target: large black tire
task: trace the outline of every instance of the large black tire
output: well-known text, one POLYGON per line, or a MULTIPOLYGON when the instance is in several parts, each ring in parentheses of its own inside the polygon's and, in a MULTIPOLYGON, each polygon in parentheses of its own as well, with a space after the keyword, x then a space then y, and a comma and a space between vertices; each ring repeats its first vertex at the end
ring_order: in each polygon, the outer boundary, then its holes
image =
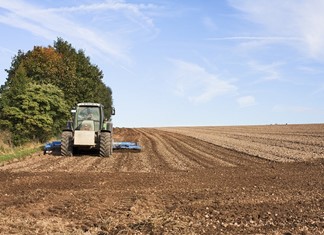
POLYGON ((68 131, 63 131, 62 135, 61 146, 61 156, 66 156, 64 157, 72 156, 73 154, 73 136, 72 132, 68 131))
POLYGON ((112 140, 111 133, 109 132, 101 132, 100 137, 100 149, 99 153, 100 157, 108 157, 112 155, 112 140))

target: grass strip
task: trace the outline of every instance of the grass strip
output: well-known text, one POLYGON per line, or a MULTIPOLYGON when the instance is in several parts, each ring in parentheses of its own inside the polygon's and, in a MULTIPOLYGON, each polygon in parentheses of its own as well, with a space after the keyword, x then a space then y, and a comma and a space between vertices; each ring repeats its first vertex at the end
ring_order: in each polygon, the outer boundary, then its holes
POLYGON ((41 147, 36 147, 27 149, 19 150, 15 150, 15 152, 14 153, 8 154, 0 155, 0 162, 2 162, 9 161, 13 159, 17 159, 25 157, 35 153, 41 150, 43 148, 41 147))

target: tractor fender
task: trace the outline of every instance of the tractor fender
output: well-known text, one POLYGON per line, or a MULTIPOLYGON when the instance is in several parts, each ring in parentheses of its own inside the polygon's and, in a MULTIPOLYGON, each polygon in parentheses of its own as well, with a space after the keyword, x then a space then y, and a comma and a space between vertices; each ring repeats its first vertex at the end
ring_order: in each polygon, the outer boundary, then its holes
POLYGON ((108 132, 112 133, 113 128, 113 124, 110 122, 106 122, 106 124, 105 122, 101 131, 104 132, 108 132))

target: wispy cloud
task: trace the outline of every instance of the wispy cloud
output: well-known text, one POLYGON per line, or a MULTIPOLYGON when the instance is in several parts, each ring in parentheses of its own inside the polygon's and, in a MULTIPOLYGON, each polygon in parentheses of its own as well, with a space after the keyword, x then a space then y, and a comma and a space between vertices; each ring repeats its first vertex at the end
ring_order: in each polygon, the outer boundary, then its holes
POLYGON ((241 96, 243 97, 239 97, 237 100, 237 102, 241 108, 248 107, 252 106, 256 104, 256 100, 255 100, 254 96, 241 96))
POLYGON ((78 6, 70 7, 51 8, 46 10, 48 12, 68 12, 72 13, 89 12, 108 12, 106 11, 113 12, 122 12, 125 18, 126 17, 140 26, 146 29, 151 28, 149 29, 154 29, 154 23, 152 18, 148 16, 147 11, 152 11, 160 8, 159 6, 152 4, 142 4, 126 3, 125 1, 117 0, 112 1, 108 1, 104 2, 85 5, 83 4, 78 6))
POLYGON ((254 73, 256 73, 260 74, 260 79, 257 81, 264 81, 279 80, 281 77, 279 70, 279 67, 283 65, 283 63, 277 62, 269 64, 261 64, 255 61, 252 61, 248 63, 248 64, 254 73))
POLYGON ((205 28, 206 28, 210 31, 214 31, 218 29, 218 27, 216 23, 214 22, 212 18, 208 17, 203 17, 202 22, 205 28))
POLYGON ((0 23, 6 24, 18 28, 25 30, 33 34, 46 39, 52 41, 58 37, 62 37, 76 45, 86 49, 87 53, 98 54, 107 59, 128 62, 129 58, 128 50, 129 44, 121 39, 126 35, 118 35, 117 31, 113 36, 108 32, 102 32, 93 25, 79 24, 75 14, 84 11, 91 12, 90 17, 96 18, 99 10, 103 14, 108 14, 109 11, 119 12, 125 16, 121 18, 126 22, 119 23, 122 25, 127 25, 127 22, 134 22, 142 29, 154 31, 154 26, 153 19, 142 11, 154 8, 156 6, 149 4, 131 4, 120 1, 109 1, 99 4, 82 5, 70 7, 56 8, 42 8, 38 6, 30 4, 26 1, 18 0, 4 1, 6 0, 0 0, 2 11, 0 15, 0 23), (68 15, 64 14, 67 12, 71 13, 68 15))
POLYGON ((241 18, 248 19, 256 25, 260 25, 263 30, 258 32, 268 35, 280 35, 279 39, 298 40, 298 43, 293 43, 289 46, 295 47, 299 51, 301 51, 314 58, 324 60, 324 29, 321 24, 324 20, 324 1, 320 0, 305 1, 285 0, 287 1, 275 0, 270 1, 266 0, 261 0, 257 1, 251 0, 240 1, 234 0, 227 0, 232 6, 244 14, 241 18))
POLYGON ((230 37, 216 37, 208 38, 205 40, 214 41, 231 41, 229 40, 247 41, 251 40, 252 41, 265 41, 271 42, 290 41, 300 41, 303 39, 296 37, 287 37, 269 36, 262 36, 264 37, 258 36, 232 36, 230 37))
POLYGON ((5 53, 9 53, 7 54, 13 55, 17 52, 15 51, 13 51, 7 48, 1 47, 0 48, 0 52, 5 53))
POLYGON ((175 87, 175 91, 177 95, 186 97, 190 101, 194 103, 204 103, 209 101, 218 96, 225 95, 233 92, 237 90, 237 87, 230 82, 225 80, 221 79, 218 74, 214 74, 209 72, 203 67, 199 65, 181 60, 173 59, 169 61, 171 61, 176 68, 175 87))
POLYGON ((319 84, 316 90, 312 92, 312 95, 324 94, 324 83, 320 84, 319 84))
POLYGON ((246 51, 249 53, 251 50, 254 51, 271 46, 284 45, 299 45, 303 43, 303 39, 298 37, 280 36, 242 36, 236 35, 238 36, 216 37, 211 37, 206 39, 206 41, 215 42, 227 42, 232 43, 236 45, 240 48, 241 51, 246 51))
POLYGON ((323 68, 318 68, 313 66, 313 67, 305 65, 306 66, 301 66, 297 68, 299 70, 304 73, 309 74, 323 74, 324 72, 322 69, 323 68))

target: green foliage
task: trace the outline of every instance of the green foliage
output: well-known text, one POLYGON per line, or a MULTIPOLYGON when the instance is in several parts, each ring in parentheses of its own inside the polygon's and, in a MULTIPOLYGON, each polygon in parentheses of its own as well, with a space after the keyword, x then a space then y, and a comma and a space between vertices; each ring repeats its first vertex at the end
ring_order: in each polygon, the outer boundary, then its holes
MULTIPOLYGON (((69 110, 67 105, 64 100, 64 94, 59 88, 51 84, 41 85, 33 83, 29 83, 24 92, 13 98, 12 102, 12 106, 5 106, 2 110, 2 117, 6 119, 10 124, 8 127, 13 134, 13 141, 15 145, 19 145, 31 140, 37 140, 43 142, 45 141, 54 134, 57 134, 60 129, 64 126, 65 122, 69 115, 69 110)), ((11 93, 4 93, 4 96, 11 93)))
POLYGON ((17 68, 14 73, 12 73, 11 79, 7 81, 5 86, 3 87, 4 89, 1 93, 1 105, 5 106, 9 106, 13 104, 12 103, 15 97, 21 94, 25 91, 27 84, 31 81, 27 76, 23 63, 21 63, 21 64, 17 66, 17 68))
POLYGON ((17 55, 13 58, 10 69, 6 70, 9 75, 5 83, 0 89, 0 129, 5 130, 10 130, 13 134, 13 140, 15 144, 21 144, 31 139, 43 141, 58 133, 68 118, 69 111, 76 103, 83 102, 93 102, 102 103, 105 107, 105 114, 109 119, 112 106, 112 93, 110 88, 103 83, 103 73, 97 66, 90 63, 90 58, 86 56, 82 50, 77 51, 67 42, 59 37, 53 46, 43 47, 36 46, 31 50, 26 53, 19 51, 17 55))
POLYGON ((105 114, 109 119, 111 111, 112 103, 112 94, 111 89, 104 84, 102 80, 103 78, 103 73, 97 66, 90 63, 90 58, 86 56, 82 50, 77 51, 68 43, 59 38, 54 44, 54 47, 61 56, 64 64, 68 70, 64 75, 68 74, 72 72, 69 76, 59 80, 60 84, 57 84, 65 93, 70 105, 72 106, 80 102, 95 102, 103 104, 105 107, 105 114))

